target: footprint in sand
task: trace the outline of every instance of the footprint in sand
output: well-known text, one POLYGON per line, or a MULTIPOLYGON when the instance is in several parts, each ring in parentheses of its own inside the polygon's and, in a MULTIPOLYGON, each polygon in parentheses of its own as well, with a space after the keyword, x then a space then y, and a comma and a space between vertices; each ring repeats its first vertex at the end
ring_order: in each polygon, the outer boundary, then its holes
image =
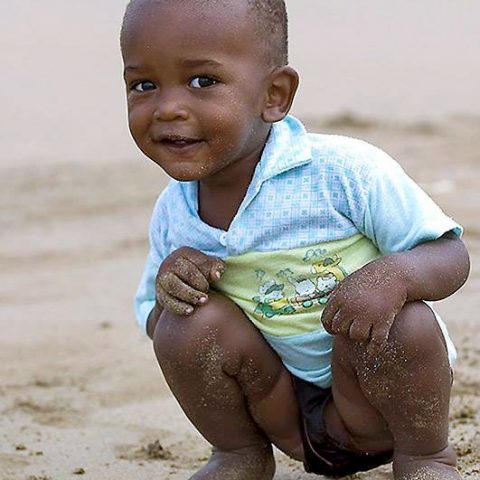
POLYGON ((148 442, 143 445, 129 445, 117 446, 115 449, 117 458, 120 459, 134 461, 168 460, 172 460, 174 457, 170 450, 162 446, 159 440, 155 440, 152 442, 148 442))
MULTIPOLYGON (((0 453, 0 475, 7 475, 11 471, 15 471, 21 468, 28 466, 30 463, 28 459, 24 455, 12 453, 13 454, 0 453)), ((1 476, 0 479, 5 477, 1 476)))
POLYGON ((6 413, 23 413, 31 416, 34 422, 42 425, 59 426, 73 426, 78 424, 82 418, 81 412, 68 407, 60 402, 53 401, 55 402, 40 403, 28 398, 27 399, 17 398, 12 406, 3 411, 6 413))

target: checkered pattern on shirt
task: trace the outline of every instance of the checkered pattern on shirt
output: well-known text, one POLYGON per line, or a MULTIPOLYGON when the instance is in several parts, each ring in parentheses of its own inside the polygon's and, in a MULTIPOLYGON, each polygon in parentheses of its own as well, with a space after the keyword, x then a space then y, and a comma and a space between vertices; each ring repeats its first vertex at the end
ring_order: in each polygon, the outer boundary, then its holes
POLYGON ((298 120, 290 116, 273 126, 271 133, 244 200, 231 224, 228 233, 208 225, 198 217, 197 182, 182 182, 172 181, 157 203, 152 219, 150 233, 154 261, 159 263, 172 251, 182 246, 189 246, 223 258, 251 251, 267 251, 296 248, 342 238, 361 233, 372 239, 382 253, 406 250, 421 242, 436 238, 447 230, 457 227, 405 173, 395 161, 382 151, 360 140, 339 136, 308 134, 298 120))

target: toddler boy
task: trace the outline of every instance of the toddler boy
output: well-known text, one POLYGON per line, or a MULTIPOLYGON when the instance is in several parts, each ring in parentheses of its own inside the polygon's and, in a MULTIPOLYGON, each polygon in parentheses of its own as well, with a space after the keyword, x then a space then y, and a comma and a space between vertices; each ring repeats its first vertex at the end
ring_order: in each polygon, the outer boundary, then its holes
POLYGON ((459 479, 454 452, 448 443, 448 411, 454 350, 443 323, 425 302, 447 298, 465 282, 469 268, 468 256, 459 237, 462 228, 447 216, 415 185, 389 156, 365 142, 338 136, 308 134, 299 121, 288 115, 298 84, 298 75, 287 63, 287 16, 283 0, 133 0, 126 10, 121 39, 127 89, 130 131, 140 149, 173 179, 156 204, 150 227, 150 252, 136 299, 137 320, 153 339, 156 356, 172 392, 196 428, 215 447, 209 463, 191 478, 198 480, 271 480, 275 470, 271 444, 303 463, 307 471, 340 477, 393 461, 394 479, 459 479))

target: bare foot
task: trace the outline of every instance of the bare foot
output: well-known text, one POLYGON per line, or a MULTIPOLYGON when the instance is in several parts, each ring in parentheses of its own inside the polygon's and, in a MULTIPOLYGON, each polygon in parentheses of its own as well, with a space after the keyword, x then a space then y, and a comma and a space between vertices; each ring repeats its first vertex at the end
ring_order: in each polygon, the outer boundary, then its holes
POLYGON ((225 452, 214 449, 208 464, 195 474, 190 480, 272 480, 275 472, 275 461, 273 455, 272 448, 269 444, 268 446, 252 447, 229 452, 225 452))
POLYGON ((456 455, 450 445, 443 450, 435 454, 427 456, 412 456, 396 454, 394 458, 393 468, 395 480, 461 480, 462 478, 456 467, 456 455))

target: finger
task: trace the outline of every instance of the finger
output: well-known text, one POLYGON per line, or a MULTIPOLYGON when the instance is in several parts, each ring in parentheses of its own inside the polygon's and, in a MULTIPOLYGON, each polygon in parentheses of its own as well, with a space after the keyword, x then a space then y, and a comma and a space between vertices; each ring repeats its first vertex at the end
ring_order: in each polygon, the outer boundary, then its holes
POLYGON ((220 258, 207 255, 200 251, 189 247, 182 247, 175 252, 178 253, 178 258, 184 257, 197 266, 204 276, 209 282, 214 282, 220 279, 224 272, 226 267, 224 262, 220 258))
POLYGON ((324 326, 328 333, 332 333, 333 319, 338 311, 340 306, 333 296, 330 297, 324 310, 323 311, 321 319, 324 326))
POLYGON ((332 328, 331 328, 335 335, 344 335, 348 336, 351 324, 353 319, 345 316, 341 309, 337 311, 337 312, 332 320, 332 328))
POLYGON ((325 309, 322 313, 321 320, 323 325, 325 329, 329 334, 334 335, 333 328, 333 319, 335 316, 338 310, 333 310, 333 308, 331 308, 328 312, 326 307, 325 309))
POLYGON ((156 298, 158 303, 164 308, 178 315, 183 316, 187 316, 191 314, 194 310, 193 306, 181 301, 170 295, 161 288, 157 289, 157 293, 156 298))
POLYGON ((387 321, 379 322, 372 327, 372 332, 370 341, 367 348, 367 351, 372 354, 378 354, 383 351, 388 341, 388 338, 391 326, 391 323, 387 321))
POLYGON ((185 283, 172 272, 168 272, 158 278, 158 284, 166 293, 175 298, 190 304, 193 305, 205 304, 208 299, 207 295, 203 292, 196 290, 185 283))
POLYGON ((349 331, 349 337, 353 340, 359 343, 363 344, 369 342, 370 338, 372 327, 371 323, 366 321, 361 321, 357 319, 351 323, 349 331))
POLYGON ((225 262, 221 259, 217 257, 211 257, 212 259, 210 267, 210 277, 212 282, 216 282, 221 279, 227 267, 225 264, 225 262))
POLYGON ((217 257, 209 256, 208 261, 205 266, 205 273, 209 281, 213 283, 218 281, 223 275, 225 271, 226 267, 225 263, 221 259, 217 257))
POLYGON ((207 293, 209 289, 209 284, 208 280, 196 264, 189 259, 184 257, 179 257, 175 262, 174 267, 174 271, 181 280, 195 289, 205 293, 207 293))

